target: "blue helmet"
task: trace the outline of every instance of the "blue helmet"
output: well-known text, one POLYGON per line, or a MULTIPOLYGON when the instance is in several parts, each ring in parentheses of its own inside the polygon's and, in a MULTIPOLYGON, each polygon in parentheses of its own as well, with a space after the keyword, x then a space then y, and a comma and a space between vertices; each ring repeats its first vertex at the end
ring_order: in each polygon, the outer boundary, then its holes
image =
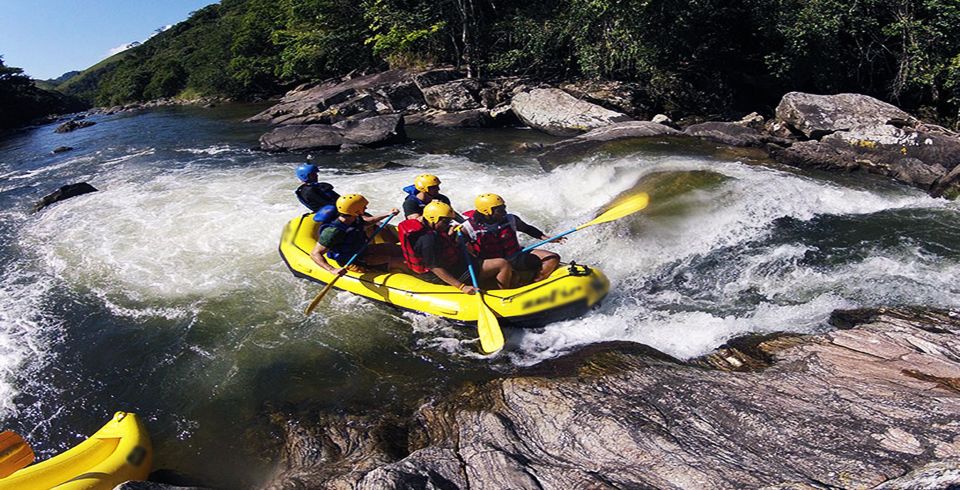
POLYGON ((315 174, 318 170, 317 166, 309 163, 304 163, 297 167, 296 172, 297 178, 303 182, 311 182, 310 174, 315 174))
POLYGON ((337 218, 339 214, 335 206, 331 205, 325 205, 316 212, 313 218, 315 222, 319 223, 324 224, 330 223, 337 218))

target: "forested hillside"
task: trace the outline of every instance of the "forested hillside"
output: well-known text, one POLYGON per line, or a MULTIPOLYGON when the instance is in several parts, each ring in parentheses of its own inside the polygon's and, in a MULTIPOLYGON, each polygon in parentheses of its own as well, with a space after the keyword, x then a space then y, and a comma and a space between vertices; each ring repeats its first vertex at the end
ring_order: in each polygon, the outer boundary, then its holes
POLYGON ((0 130, 22 125, 42 116, 57 113, 73 112, 85 108, 84 104, 80 101, 62 94, 38 88, 20 68, 6 66, 0 55, 0 130))
POLYGON ((494 0, 226 0, 193 13, 190 18, 127 52, 122 60, 97 73, 96 84, 84 83, 86 76, 74 77, 65 89, 103 105, 177 95, 221 95, 245 100, 275 94, 298 83, 365 69, 445 63, 459 65, 477 76, 515 74, 552 79, 585 77, 639 82, 654 109, 683 114, 704 114, 769 107, 786 91, 797 90, 819 93, 854 92, 872 95, 944 120, 955 120, 960 102, 960 4, 954 0, 684 0, 529 0, 522 2, 494 0))

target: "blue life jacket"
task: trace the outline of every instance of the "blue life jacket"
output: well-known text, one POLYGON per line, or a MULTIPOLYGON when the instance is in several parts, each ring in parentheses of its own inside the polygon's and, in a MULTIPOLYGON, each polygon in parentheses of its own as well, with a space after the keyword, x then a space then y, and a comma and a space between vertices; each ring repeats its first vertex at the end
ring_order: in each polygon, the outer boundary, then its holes
POLYGON ((421 208, 428 204, 417 197, 419 192, 414 185, 409 185, 401 189, 409 195, 404 200, 412 200, 416 201, 421 208))
POLYGON ((342 266, 348 262, 353 255, 358 254, 367 241, 367 237, 364 231, 364 225, 362 220, 358 218, 350 225, 344 223, 338 219, 328 224, 325 224, 320 227, 319 233, 322 233, 324 229, 331 226, 336 228, 345 234, 343 239, 334 247, 327 251, 326 256, 334 260, 342 266))

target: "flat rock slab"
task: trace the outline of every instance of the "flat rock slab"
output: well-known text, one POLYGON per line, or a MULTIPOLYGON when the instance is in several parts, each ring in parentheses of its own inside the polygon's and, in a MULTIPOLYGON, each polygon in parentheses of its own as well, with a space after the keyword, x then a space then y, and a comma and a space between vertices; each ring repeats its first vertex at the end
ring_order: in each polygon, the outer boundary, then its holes
POLYGON ((511 107, 520 120, 531 127, 558 136, 571 136, 615 123, 633 120, 628 116, 576 98, 561 89, 541 88, 515 95, 511 102, 511 107))
MULTIPOLYGON (((725 347, 715 354, 741 367, 736 371, 705 369, 620 344, 587 348, 577 360, 559 359, 534 368, 543 374, 519 375, 470 386, 418 409, 413 423, 405 423, 406 456, 382 465, 390 452, 381 447, 370 454, 376 464, 349 467, 337 477, 329 477, 328 469, 342 461, 334 453, 313 467, 313 475, 328 475, 322 480, 304 479, 310 469, 299 466, 298 481, 317 486, 345 484, 359 488, 697 488, 868 488, 887 483, 887 488, 933 479, 943 486, 960 483, 960 312, 882 308, 834 313, 834 323, 842 329, 818 336, 779 336, 763 339, 750 348, 725 347)), ((336 447, 349 448, 345 461, 363 461, 362 451, 374 437, 359 434, 357 441, 341 441, 336 447)), ((336 422, 323 430, 333 437, 346 431, 336 422)), ((288 488, 296 482, 278 478, 268 488, 288 488)))

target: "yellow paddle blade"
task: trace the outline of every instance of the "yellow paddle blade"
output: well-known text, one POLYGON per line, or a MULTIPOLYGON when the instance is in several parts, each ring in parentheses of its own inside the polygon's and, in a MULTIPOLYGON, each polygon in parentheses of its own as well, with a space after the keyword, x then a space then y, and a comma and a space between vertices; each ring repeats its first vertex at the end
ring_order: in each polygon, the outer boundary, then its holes
POLYGON ((30 464, 34 461, 34 454, 32 450, 25 440, 17 433, 10 431, 5 431, 0 434, 0 478, 3 478, 30 464))
POLYGON ((335 276, 318 294, 309 304, 304 311, 304 316, 309 316, 320 302, 333 286, 334 284, 341 276, 335 276))
POLYGON ((482 293, 477 292, 478 302, 478 320, 477 324, 481 350, 483 354, 492 354, 502 349, 504 345, 504 337, 498 321, 494 313, 484 302, 482 297, 482 293))
POLYGON ((645 208, 649 203, 649 195, 646 193, 641 193, 630 197, 622 202, 614 206, 591 221, 576 228, 578 230, 590 226, 615 220, 637 212, 645 208))

